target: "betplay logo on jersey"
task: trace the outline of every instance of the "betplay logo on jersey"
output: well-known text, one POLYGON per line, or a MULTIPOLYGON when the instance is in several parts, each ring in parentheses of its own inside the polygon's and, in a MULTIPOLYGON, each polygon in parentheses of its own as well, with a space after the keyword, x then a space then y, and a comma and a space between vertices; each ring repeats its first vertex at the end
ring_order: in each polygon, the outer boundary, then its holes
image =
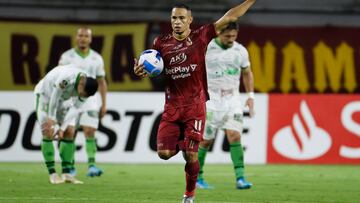
POLYGON ((267 157, 269 163, 315 163, 330 164, 345 163, 356 164, 360 163, 360 105, 360 96, 344 95, 270 95, 269 106, 268 152, 267 157))

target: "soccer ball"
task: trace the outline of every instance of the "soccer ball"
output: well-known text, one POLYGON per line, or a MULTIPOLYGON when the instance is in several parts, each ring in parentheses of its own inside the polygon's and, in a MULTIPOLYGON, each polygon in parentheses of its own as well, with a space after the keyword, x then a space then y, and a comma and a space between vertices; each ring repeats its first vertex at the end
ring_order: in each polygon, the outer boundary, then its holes
POLYGON ((139 64, 143 64, 144 65, 144 69, 150 76, 154 77, 160 75, 164 67, 164 63, 162 58, 160 54, 157 50, 151 49, 149 49, 142 52, 139 59, 139 64))

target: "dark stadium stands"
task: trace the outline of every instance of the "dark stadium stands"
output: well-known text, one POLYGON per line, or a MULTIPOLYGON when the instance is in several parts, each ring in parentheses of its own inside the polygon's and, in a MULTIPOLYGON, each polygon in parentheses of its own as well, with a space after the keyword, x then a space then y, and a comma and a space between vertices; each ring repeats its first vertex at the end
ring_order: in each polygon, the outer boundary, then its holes
MULTIPOLYGON (((161 21, 168 20, 169 16, 169 9, 174 1, 152 0, 153 1, 139 0, 81 0, 77 1, 69 0, 0 0, 0 18, 27 18, 45 20, 58 20, 113 21, 161 21)), ((250 11, 248 16, 251 16, 251 21, 245 17, 243 23, 259 25, 356 25, 360 25, 360 0, 282 0, 259 0, 250 11)), ((184 0, 180 1, 190 5, 194 11, 194 16, 198 22, 216 19, 231 6, 236 4, 241 0, 184 0)))

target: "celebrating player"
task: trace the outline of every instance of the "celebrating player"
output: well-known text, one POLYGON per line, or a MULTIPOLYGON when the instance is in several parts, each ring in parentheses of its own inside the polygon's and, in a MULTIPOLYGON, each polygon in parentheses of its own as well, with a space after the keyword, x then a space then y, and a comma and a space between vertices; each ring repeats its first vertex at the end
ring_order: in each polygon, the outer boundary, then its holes
POLYGON ((70 168, 74 149, 75 116, 85 101, 87 97, 94 95, 98 88, 98 84, 96 80, 87 76, 73 65, 69 65, 65 66, 59 66, 50 71, 36 86, 34 91, 36 98, 36 113, 38 122, 40 123, 43 137, 41 148, 43 155, 50 177, 50 183, 55 184, 66 182, 80 184, 84 183, 70 175, 70 168), (62 162, 62 178, 59 177, 55 170, 54 149, 53 140, 56 133, 60 140, 60 155, 62 162), (54 127, 60 125, 61 125, 59 130, 54 127))
MULTIPOLYGON (((185 160, 186 188, 182 203, 192 203, 194 200, 197 176, 199 171, 198 152, 199 143, 202 139, 204 129, 206 112, 205 103, 209 98, 207 90, 207 83, 205 65, 205 55, 207 44, 223 29, 231 22, 235 21, 246 12, 256 0, 246 0, 245 2, 231 9, 221 18, 216 22, 212 24, 208 24, 194 30, 189 29, 193 19, 190 8, 183 4, 175 5, 172 10, 171 17, 172 33, 157 37, 154 41, 153 48, 160 52, 164 60, 165 84, 165 105, 157 136, 157 148, 159 157, 166 160, 177 154, 181 149, 185 160)), ((135 59, 134 70, 135 74, 141 77, 149 76, 144 70, 143 64, 137 64, 137 59, 135 59)))
MULTIPOLYGON (((106 114, 106 99, 107 85, 105 79, 104 63, 100 54, 90 48, 90 44, 92 39, 92 32, 90 28, 84 27, 80 27, 77 31, 76 40, 77 46, 69 50, 62 54, 59 64, 63 65, 68 64, 74 64, 81 69, 90 77, 97 79, 99 86, 99 90, 101 98, 101 102, 97 95, 88 98, 83 107, 84 112, 78 115, 79 124, 82 129, 86 139, 86 150, 88 158, 88 171, 87 175, 91 177, 99 176, 104 172, 95 165, 95 157, 97 149, 95 137, 95 133, 98 127, 100 117, 101 118, 106 114)), ((75 176, 76 172, 73 160, 72 165, 71 174, 75 176)))
POLYGON ((244 179, 244 164, 243 149, 240 140, 240 135, 242 131, 243 123, 243 106, 240 101, 239 89, 240 81, 240 75, 242 75, 248 98, 245 104, 249 107, 250 117, 253 117, 254 96, 253 89, 253 75, 250 67, 250 63, 248 53, 245 47, 235 41, 238 34, 238 27, 236 23, 232 22, 220 32, 218 36, 209 43, 206 54, 206 64, 208 84, 208 88, 210 99, 206 104, 207 113, 206 120, 204 139, 200 144, 198 154, 199 156, 200 170, 196 186, 203 189, 209 189, 213 187, 207 184, 203 178, 203 168, 207 151, 214 141, 216 132, 220 129, 224 130, 230 145, 230 152, 231 158, 235 172, 236 182, 237 189, 248 189, 253 185, 244 179))

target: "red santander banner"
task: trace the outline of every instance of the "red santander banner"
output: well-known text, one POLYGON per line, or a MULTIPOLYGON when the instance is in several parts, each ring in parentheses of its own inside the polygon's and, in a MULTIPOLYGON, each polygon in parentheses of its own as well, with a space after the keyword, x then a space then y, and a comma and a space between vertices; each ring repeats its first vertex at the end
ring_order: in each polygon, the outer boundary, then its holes
POLYGON ((324 95, 291 95, 269 94, 269 123, 267 149, 267 163, 298 163, 321 164, 360 164, 360 95, 340 95, 336 94, 324 95))

